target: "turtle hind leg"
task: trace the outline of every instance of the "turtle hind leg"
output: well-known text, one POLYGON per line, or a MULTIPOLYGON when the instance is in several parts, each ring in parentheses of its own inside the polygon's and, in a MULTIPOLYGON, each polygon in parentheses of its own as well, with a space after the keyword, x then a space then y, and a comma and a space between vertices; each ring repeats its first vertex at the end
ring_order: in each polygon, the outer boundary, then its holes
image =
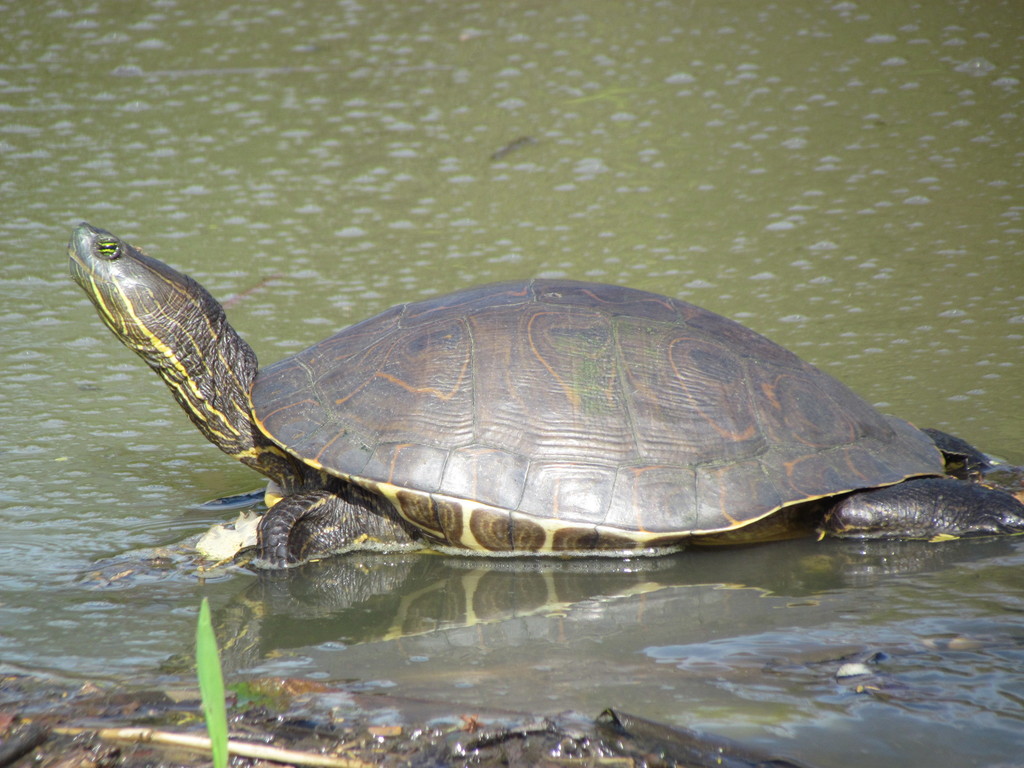
POLYGON ((922 539, 1024 533, 1024 505, 1009 493, 982 485, 949 478, 916 478, 891 486, 853 493, 840 501, 827 513, 822 525, 823 533, 845 538, 876 539, 922 539))
POLYGON ((286 567, 356 549, 403 550, 422 546, 408 526, 390 511, 390 505, 363 489, 347 487, 340 491, 333 489, 318 489, 285 496, 266 512, 258 527, 257 557, 261 563, 272 568, 286 567))

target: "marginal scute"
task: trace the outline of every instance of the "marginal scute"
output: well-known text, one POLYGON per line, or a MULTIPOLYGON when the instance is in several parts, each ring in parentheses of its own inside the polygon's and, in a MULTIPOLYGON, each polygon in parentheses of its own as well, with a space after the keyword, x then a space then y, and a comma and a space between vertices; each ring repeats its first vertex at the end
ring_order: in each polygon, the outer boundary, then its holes
POLYGON ((513 541, 511 521, 508 514, 499 514, 491 511, 477 508, 469 515, 469 528, 475 541, 481 549, 493 551, 511 551, 513 547, 513 541))
POLYGON ((692 469, 671 465, 653 465, 636 467, 622 467, 617 474, 609 514, 603 522, 607 525, 618 528, 660 532, 680 531, 681 515, 666 515, 664 509, 691 510, 696 508, 697 498, 695 477, 692 469), (659 504, 650 504, 651 499, 659 499, 659 504))
POLYGON ((397 485, 403 485, 397 479, 404 478, 413 473, 419 473, 425 484, 432 486, 440 486, 442 473, 448 452, 433 446, 411 443, 396 444, 388 443, 378 445, 370 458, 361 470, 361 474, 382 479, 386 482, 397 485))
POLYGON ((443 468, 443 477, 437 485, 444 487, 446 492, 457 497, 474 500, 506 509, 516 509, 520 506, 530 460, 520 454, 488 446, 469 446, 450 453, 446 463, 438 465, 443 468))
POLYGON ((438 535, 446 530, 444 526, 440 521, 433 500, 429 495, 417 493, 413 491, 398 489, 395 495, 401 515, 412 524, 424 530, 438 535))
POLYGON ((671 536, 660 538, 652 538, 640 540, 618 533, 614 533, 601 528, 597 533, 597 540, 592 549, 619 551, 634 549, 640 544, 646 547, 656 548, 678 543, 680 538, 671 536))
MULTIPOLYGON (((552 550, 566 552, 591 550, 598 549, 599 537, 595 528, 586 528, 567 525, 554 532, 552 543, 552 550)), ((631 542, 628 548, 635 548, 635 542, 631 542)))
POLYGON ((569 523, 603 522, 607 516, 607 510, 612 499, 616 473, 614 467, 578 462, 535 461, 531 467, 525 492, 519 510, 543 518, 549 517, 569 523))
POLYGON ((524 515, 518 514, 512 516, 513 547, 516 552, 539 552, 544 551, 548 548, 547 541, 547 534, 543 526, 524 515))
POLYGON ((466 506, 470 502, 462 502, 441 498, 433 498, 433 504, 439 525, 439 529, 442 533, 444 541, 451 546, 459 546, 463 539, 463 532, 465 524, 466 506))
POLYGON ((764 465, 758 460, 751 461, 701 465, 696 471, 696 495, 694 521, 694 530, 705 531, 732 527, 745 521, 743 517, 736 516, 732 510, 753 507, 766 511, 772 510, 782 505, 784 498, 780 493, 775 482, 765 476, 764 465))

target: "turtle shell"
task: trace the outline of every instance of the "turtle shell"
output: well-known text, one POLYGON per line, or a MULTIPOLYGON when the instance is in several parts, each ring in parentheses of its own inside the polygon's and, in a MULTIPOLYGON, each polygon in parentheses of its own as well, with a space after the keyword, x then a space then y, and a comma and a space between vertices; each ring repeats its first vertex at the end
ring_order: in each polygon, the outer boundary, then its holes
POLYGON ((942 459, 930 438, 905 422, 882 415, 840 382, 741 324, 686 302, 629 288, 563 280, 536 280, 484 286, 386 310, 258 373, 253 390, 254 413, 260 427, 281 447, 314 467, 382 493, 404 517, 441 545, 491 551, 593 550, 668 546, 689 536, 734 530, 801 501, 898 482, 910 476, 942 473, 942 459))

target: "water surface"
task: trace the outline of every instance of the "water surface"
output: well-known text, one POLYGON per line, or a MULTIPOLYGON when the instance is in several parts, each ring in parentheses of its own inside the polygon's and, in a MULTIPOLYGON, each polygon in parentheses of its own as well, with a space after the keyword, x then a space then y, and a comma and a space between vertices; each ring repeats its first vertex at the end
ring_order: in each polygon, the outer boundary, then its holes
POLYGON ((821 765, 989 765, 1014 759, 1022 750, 1024 551, 1016 540, 901 551, 804 542, 682 557, 594 574, 510 572, 456 560, 379 563, 267 585, 241 572, 201 583, 180 561, 146 559, 197 534, 218 518, 195 504, 258 486, 259 479, 203 442, 154 377, 112 339, 66 274, 65 241, 80 219, 111 230, 199 278, 229 305, 230 318, 268 362, 400 301, 492 280, 558 275, 620 283, 682 297, 744 321, 842 379, 879 407, 923 426, 945 427, 1012 461, 1024 462, 1022 174, 1022 17, 1016 3, 623 2, 255 2, 223 6, 184 0, 137 4, 3 3, 5 56, 0 68, 0 418, 5 472, 0 484, 0 661, 4 668, 69 677, 148 678, 188 646, 199 596, 211 596, 221 622, 255 643, 233 660, 237 674, 297 674, 461 701, 551 712, 620 706, 649 717, 779 746, 821 765), (837 658, 878 651, 884 691, 862 694, 834 679, 837 658), (440 595, 466 604, 496 603, 495 612, 453 613, 440 595))

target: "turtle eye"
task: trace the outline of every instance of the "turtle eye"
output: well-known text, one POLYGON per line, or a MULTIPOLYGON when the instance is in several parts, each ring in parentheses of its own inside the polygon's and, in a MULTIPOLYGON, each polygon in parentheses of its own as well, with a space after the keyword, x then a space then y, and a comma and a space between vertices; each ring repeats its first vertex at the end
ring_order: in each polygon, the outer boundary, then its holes
POLYGON ((101 238, 96 241, 95 245, 95 249, 98 255, 103 258, 109 260, 117 260, 120 256, 120 244, 118 240, 111 238, 101 238))

